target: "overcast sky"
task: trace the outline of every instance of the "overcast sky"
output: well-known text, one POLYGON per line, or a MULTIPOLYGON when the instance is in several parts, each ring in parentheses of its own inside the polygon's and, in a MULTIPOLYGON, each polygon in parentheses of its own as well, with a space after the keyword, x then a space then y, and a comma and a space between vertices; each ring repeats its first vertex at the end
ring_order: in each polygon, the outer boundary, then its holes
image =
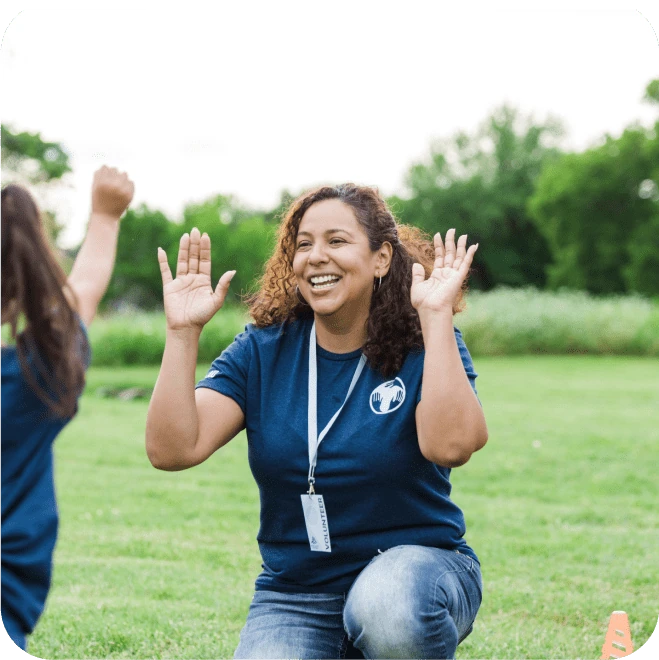
POLYGON ((105 163, 125 169, 136 183, 135 203, 145 202, 177 219, 186 203, 200 201, 216 193, 233 194, 249 206, 274 207, 285 188, 295 193, 318 183, 349 181, 379 186, 384 194, 403 193, 403 178, 410 164, 426 156, 431 139, 450 135, 458 129, 472 130, 496 107, 506 102, 543 120, 550 113, 563 119, 568 131, 567 147, 583 150, 606 132, 616 135, 634 119, 650 124, 657 112, 640 101, 648 81, 659 76, 658 13, 648 2, 536 3, 491 3, 495 10, 477 5, 409 0, 389 4, 356 0, 320 3, 277 1, 156 4, 111 2, 105 10, 57 2, 52 10, 28 3, 13 3, 3 24, 2 65, 2 121, 17 130, 40 131, 45 139, 61 142, 70 153, 73 172, 50 201, 68 224, 64 244, 76 243, 81 238, 89 209, 89 187, 94 169, 105 163))

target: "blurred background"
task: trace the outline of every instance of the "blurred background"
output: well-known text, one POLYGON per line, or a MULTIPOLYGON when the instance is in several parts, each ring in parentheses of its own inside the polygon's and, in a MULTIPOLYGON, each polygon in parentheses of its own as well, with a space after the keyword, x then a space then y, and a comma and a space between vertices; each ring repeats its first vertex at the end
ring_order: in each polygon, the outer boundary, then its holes
MULTIPOLYGON (((270 252, 280 215, 295 196, 316 184, 349 181, 378 186, 400 220, 432 233, 453 227, 481 245, 470 278, 473 314, 465 313, 463 324, 476 352, 556 351, 658 353, 653 302, 659 294, 659 71, 657 33, 643 11, 620 2, 573 5, 503 3, 489 9, 412 1, 394 9, 369 2, 337 2, 330 8, 300 2, 196 5, 180 10, 114 3, 112 7, 24 8, 10 21, 3 38, 2 180, 25 182, 39 199, 67 269, 84 235, 93 170, 105 163, 127 171, 136 184, 136 199, 122 223, 115 274, 103 304, 104 316, 163 310, 156 247, 163 246, 173 264, 180 235, 195 226, 211 236, 213 279, 229 268, 238 270, 231 288, 235 305, 252 289, 270 252), (502 315, 511 321, 499 339, 475 329, 502 322, 502 315), (552 341, 529 337, 547 331, 548 316, 558 325, 552 341), (596 316, 589 327, 583 326, 586 306, 596 316), (609 306, 597 306, 596 299, 609 296, 609 306), (615 326, 603 339, 602 323, 615 326)), ((159 361, 161 316, 142 315, 134 330, 158 339, 152 350, 137 351, 125 360, 159 361)), ((99 322, 93 340, 112 329, 99 322)), ((223 340, 229 341, 237 327, 232 324, 223 340)), ((94 358, 103 364, 102 347, 94 358)))

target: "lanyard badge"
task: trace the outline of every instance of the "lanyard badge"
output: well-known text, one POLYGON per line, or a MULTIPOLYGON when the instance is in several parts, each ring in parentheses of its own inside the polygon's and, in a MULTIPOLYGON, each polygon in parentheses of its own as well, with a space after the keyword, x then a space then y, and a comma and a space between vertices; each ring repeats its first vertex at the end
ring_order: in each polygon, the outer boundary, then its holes
POLYGON ((347 394, 343 403, 319 435, 317 428, 317 366, 315 320, 312 326, 310 335, 309 356, 308 409, 308 447, 309 455, 308 492, 301 495, 303 512, 311 550, 323 552, 331 552, 331 545, 327 515, 322 495, 316 493, 314 489, 318 447, 332 426, 348 400, 366 364, 366 357, 362 355, 355 371, 347 394))

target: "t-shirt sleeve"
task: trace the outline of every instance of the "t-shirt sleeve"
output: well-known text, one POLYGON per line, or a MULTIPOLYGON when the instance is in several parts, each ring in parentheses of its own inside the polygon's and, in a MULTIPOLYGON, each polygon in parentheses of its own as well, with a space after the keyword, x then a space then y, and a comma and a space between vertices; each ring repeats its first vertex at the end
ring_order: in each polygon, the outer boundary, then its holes
MULTIPOLYGON (((81 318, 78 315, 79 327, 78 341, 77 344, 76 349, 81 356, 85 372, 89 369, 92 357, 90 340, 89 339, 87 327, 81 318)), ((84 382, 82 389, 78 392, 76 406, 74 416, 77 414, 79 407, 79 400, 83 393, 84 389, 84 382)))
POLYGON ((80 336, 79 349, 82 355, 84 367, 86 371, 90 367, 92 355, 91 352, 91 347, 88 334, 88 330, 82 319, 79 317, 80 336))
MULTIPOLYGON (((478 399, 475 381, 478 375, 475 370, 473 362, 469 352, 463 339, 460 330, 454 326, 454 332, 461 359, 470 384, 478 399)), ((421 388, 420 386, 417 397, 417 406, 421 399, 421 388)))
POLYGON ((236 336, 234 340, 213 362, 206 376, 196 384, 196 388, 206 388, 214 390, 233 399, 240 407, 244 414, 246 414, 247 382, 252 346, 250 338, 251 324, 246 327, 244 332, 236 336))
POLYGON ((469 380, 470 384, 476 395, 477 395, 477 389, 476 391, 475 381, 478 375, 474 367, 472 359, 459 329, 454 326, 454 331, 458 347, 464 368, 469 380))

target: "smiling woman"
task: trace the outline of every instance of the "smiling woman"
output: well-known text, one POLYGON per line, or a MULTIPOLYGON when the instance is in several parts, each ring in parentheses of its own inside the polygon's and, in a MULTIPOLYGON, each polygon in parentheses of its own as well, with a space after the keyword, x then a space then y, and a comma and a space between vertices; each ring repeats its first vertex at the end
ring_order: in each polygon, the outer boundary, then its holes
POLYGON ((254 321, 213 363, 208 375, 194 387, 194 373, 200 329, 222 306, 233 272, 225 273, 214 291, 210 283, 210 239, 196 230, 181 238, 176 279, 172 278, 164 251, 159 250, 167 324, 167 339, 161 370, 149 408, 146 439, 148 458, 158 469, 179 470, 198 464, 246 428, 249 445, 249 462, 261 495, 261 522, 258 537, 263 566, 235 658, 311 657, 453 658, 457 646, 471 631, 481 601, 482 585, 478 557, 464 539, 465 517, 450 498, 450 469, 466 462, 487 440, 487 427, 474 385, 477 373, 452 316, 462 308, 465 280, 477 246, 466 248, 466 235, 456 243, 453 229, 429 242, 418 230, 399 225, 375 189, 347 184, 314 190, 295 201, 280 226, 277 246, 249 308, 254 321))

